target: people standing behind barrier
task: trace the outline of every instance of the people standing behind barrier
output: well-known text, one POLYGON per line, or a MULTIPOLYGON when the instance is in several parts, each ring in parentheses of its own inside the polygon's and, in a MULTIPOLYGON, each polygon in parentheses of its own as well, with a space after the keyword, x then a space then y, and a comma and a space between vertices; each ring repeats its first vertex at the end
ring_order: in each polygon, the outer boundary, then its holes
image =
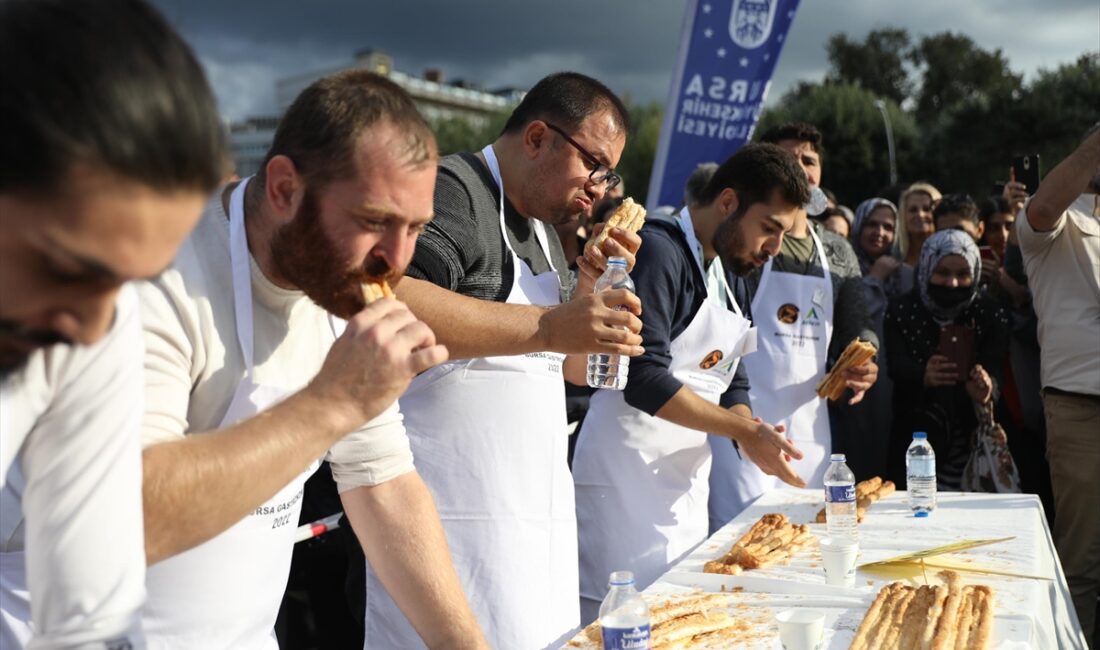
POLYGON ((905 480, 904 454, 914 431, 925 431, 937 457, 937 475, 939 490, 959 490, 962 472, 970 452, 971 437, 979 421, 979 409, 992 409, 999 396, 1001 372, 1008 345, 1008 316, 996 302, 979 291, 980 259, 977 246, 968 234, 954 229, 937 232, 924 243, 916 272, 915 289, 889 302, 885 323, 887 366, 894 385, 893 415, 889 478, 902 486, 905 480))
POLYGON ((1100 591, 1100 517, 1097 512, 1100 489, 1100 280, 1100 123, 1096 124, 1075 151, 1051 171, 1017 217, 1016 229, 1038 318, 1038 333, 1042 351, 1041 373, 1048 439, 1047 450, 1056 503, 1054 541, 1065 572, 1077 614, 1087 638, 1093 640, 1098 595, 1100 591))
POLYGON ((919 261, 921 248, 925 240, 935 231, 932 212, 935 204, 942 196, 939 190, 929 183, 919 182, 911 185, 901 194, 898 205, 900 210, 900 223, 897 232, 898 246, 902 261, 914 269, 919 261))

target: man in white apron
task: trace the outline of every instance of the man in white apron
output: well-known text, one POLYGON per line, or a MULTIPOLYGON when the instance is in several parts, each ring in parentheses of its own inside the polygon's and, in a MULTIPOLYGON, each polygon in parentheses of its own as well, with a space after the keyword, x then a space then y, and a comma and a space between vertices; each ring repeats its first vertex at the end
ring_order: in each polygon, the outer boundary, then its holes
MULTIPOLYGON (((752 296, 750 313, 758 330, 759 349, 746 363, 752 383, 751 395, 754 412, 765 421, 781 425, 805 455, 791 464, 811 487, 821 487, 833 445, 827 404, 814 391, 830 363, 856 336, 879 345, 866 309, 858 260, 848 242, 807 219, 806 211, 800 209, 778 255, 746 278, 752 296)), ((764 492, 778 486, 776 479, 760 472, 721 440, 711 440, 714 453, 710 501, 712 528, 729 521, 764 492)), ((766 133, 761 139, 787 149, 798 159, 812 188, 821 184, 821 134, 809 124, 787 124, 766 133)), ((848 371, 847 384, 853 393, 848 403, 856 405, 877 377, 877 365, 872 361, 848 371)))
MULTIPOLYGON (((547 226, 585 213, 618 178, 612 170, 625 144, 626 118, 621 102, 598 81, 571 72, 540 80, 516 109, 500 138, 477 155, 461 154, 443 159, 436 189, 436 218, 422 237, 409 272, 429 282, 404 282, 396 291, 459 358, 419 376, 400 400, 418 468, 435 496, 460 579, 492 647, 525 650, 558 646, 579 623, 576 530, 572 482, 566 462, 567 442, 561 352, 611 351, 638 354, 638 301, 624 290, 590 295, 603 255, 582 260, 581 296, 559 305, 564 288, 571 282, 559 241, 547 226), (626 303, 629 312, 612 309, 626 303)), ((416 648, 420 644, 372 573, 368 575, 367 648, 416 648)), ((603 252, 633 258, 637 236, 615 233, 603 252)))
POLYGON ((396 400, 413 376, 447 358, 428 328, 397 301, 384 299, 364 307, 361 285, 372 278, 401 276, 423 225, 431 218, 436 157, 434 139, 408 95, 389 80, 365 71, 354 71, 319 80, 304 91, 284 115, 262 172, 214 195, 197 228, 168 272, 140 288, 146 336, 145 503, 149 573, 145 625, 152 647, 253 650, 277 648, 273 627, 288 576, 304 483, 323 455, 329 459, 346 514, 366 555, 424 639, 430 644, 484 648, 484 641, 459 586, 431 497, 416 473, 396 400), (327 141, 317 141, 317 132, 331 134, 327 141))
POLYGON ((573 465, 579 533, 582 623, 596 619, 611 571, 631 570, 639 587, 644 589, 707 536, 710 461, 709 432, 727 445, 736 439, 743 453, 758 461, 764 470, 800 487, 801 482, 782 457, 801 455, 776 427, 753 420, 740 358, 756 350, 756 331, 742 314, 722 267, 742 276, 779 251, 784 232, 791 227, 796 209, 809 195, 804 176, 791 154, 773 145, 747 145, 718 168, 702 193, 703 203, 684 209, 672 220, 652 218, 642 231, 643 242, 632 277, 646 309, 643 331, 644 354, 632 361, 625 391, 597 390, 578 439, 573 465), (731 387, 735 374, 740 376, 739 386, 731 387))
POLYGON ((182 40, 154 10, 138 2, 45 0, 0 3, 0 79, 4 92, 0 136, 0 486, 0 648, 145 648, 139 613, 145 596, 139 432, 143 380, 140 313, 131 280, 153 276, 168 264, 198 217, 204 197, 219 180, 225 148, 219 117, 199 63, 182 40))

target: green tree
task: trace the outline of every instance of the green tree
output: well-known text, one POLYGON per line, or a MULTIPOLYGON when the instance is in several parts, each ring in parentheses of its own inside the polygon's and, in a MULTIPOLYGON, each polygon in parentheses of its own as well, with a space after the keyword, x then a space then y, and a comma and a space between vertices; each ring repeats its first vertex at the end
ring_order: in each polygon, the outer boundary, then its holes
MULTIPOLYGON (((854 208, 860 201, 877 195, 879 191, 889 185, 889 162, 887 141, 882 116, 875 104, 877 97, 866 89, 850 84, 813 84, 804 82, 787 93, 776 107, 764 112, 756 131, 759 135, 775 126, 788 122, 799 121, 814 124, 824 135, 824 143, 822 184, 836 193, 840 202, 854 208)), ((895 141, 899 174, 904 176, 913 164, 918 129, 911 116, 901 110, 895 102, 887 100, 885 106, 891 122, 895 141)))
POLYGON ((920 42, 909 54, 910 60, 921 69, 921 83, 915 109, 916 120, 923 126, 933 124, 941 115, 955 105, 965 101, 980 100, 997 101, 1017 97, 1021 87, 1021 76, 1010 71, 1007 61, 999 49, 990 52, 979 48, 968 36, 946 32, 922 38, 920 42))
POLYGON ((657 102, 641 105, 635 105, 628 99, 626 103, 630 115, 632 126, 625 148, 616 169, 624 180, 625 195, 633 197, 640 203, 644 203, 647 193, 661 127, 663 112, 662 106, 657 102))
POLYGON ((826 76, 826 84, 848 84, 861 87, 878 96, 900 105, 913 93, 914 87, 906 67, 906 61, 911 51, 910 37, 906 30, 893 28, 871 30, 863 42, 851 40, 843 33, 833 34, 826 46, 830 69, 826 76))
POLYGON ((477 124, 466 118, 454 118, 439 120, 431 120, 430 125, 436 137, 438 147, 441 155, 446 155, 466 151, 477 151, 497 138, 510 114, 510 110, 491 115, 485 123, 477 124))

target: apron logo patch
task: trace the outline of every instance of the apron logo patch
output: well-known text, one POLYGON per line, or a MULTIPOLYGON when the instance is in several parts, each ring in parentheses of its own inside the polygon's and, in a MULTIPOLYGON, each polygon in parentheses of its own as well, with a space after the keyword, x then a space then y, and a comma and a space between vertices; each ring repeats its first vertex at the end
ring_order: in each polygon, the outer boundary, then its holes
POLYGON ((816 311, 816 307, 811 306, 811 308, 804 318, 804 320, 808 322, 812 321, 815 323, 821 320, 816 311))
POLYGON ((712 368, 722 360, 724 354, 719 350, 714 350, 705 356, 699 364, 699 368, 706 370, 712 368))
POLYGON ((797 306, 787 302, 780 307, 777 313, 777 317, 780 322, 787 324, 793 324, 798 320, 799 310, 797 306))

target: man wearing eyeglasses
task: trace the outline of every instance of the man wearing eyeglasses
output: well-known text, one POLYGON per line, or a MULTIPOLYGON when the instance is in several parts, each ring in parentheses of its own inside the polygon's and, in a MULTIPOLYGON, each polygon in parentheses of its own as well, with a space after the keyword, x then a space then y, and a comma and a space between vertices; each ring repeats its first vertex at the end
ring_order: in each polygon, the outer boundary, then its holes
MULTIPOLYGON (((397 292, 418 317, 429 324, 455 360, 419 375, 400 401, 418 469, 435 496, 459 578, 491 645, 500 648, 555 648, 579 623, 576 520, 573 487, 566 461, 567 438, 562 371, 565 355, 595 352, 640 355, 640 301, 626 290, 591 293, 608 255, 625 256, 631 265, 641 240, 634 234, 613 232, 604 248, 578 259, 579 272, 574 280, 552 226, 588 214, 593 204, 620 181, 614 170, 625 144, 629 118, 620 100, 600 82, 576 73, 557 73, 538 82, 515 110, 497 140, 477 154, 463 153, 442 159, 435 191, 435 217, 421 236, 414 258, 397 292)), ((368 575, 367 647, 413 647, 416 638, 374 576, 368 575)))

